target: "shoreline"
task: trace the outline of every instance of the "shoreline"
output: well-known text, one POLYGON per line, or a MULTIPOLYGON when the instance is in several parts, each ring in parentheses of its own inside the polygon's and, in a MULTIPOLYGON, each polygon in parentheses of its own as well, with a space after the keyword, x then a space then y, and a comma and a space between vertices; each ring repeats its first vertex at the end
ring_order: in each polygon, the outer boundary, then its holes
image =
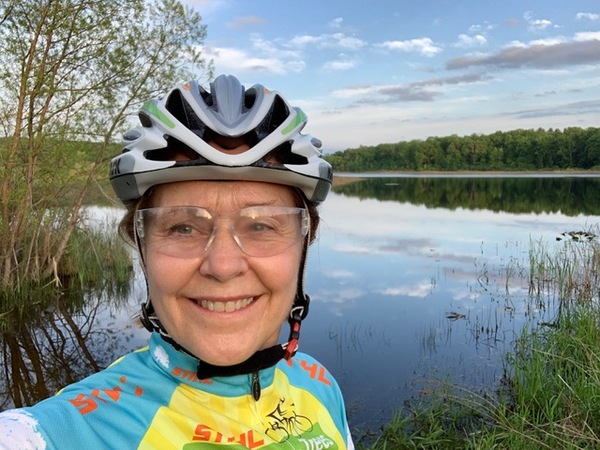
POLYGON ((334 173, 333 178, 333 186, 338 186, 366 179, 372 177, 429 177, 498 177, 523 176, 537 176, 541 177, 548 176, 600 176, 600 171, 592 170, 579 170, 521 170, 509 171, 505 170, 497 171, 471 171, 467 170, 447 171, 412 171, 402 170, 396 171, 344 172, 334 173))

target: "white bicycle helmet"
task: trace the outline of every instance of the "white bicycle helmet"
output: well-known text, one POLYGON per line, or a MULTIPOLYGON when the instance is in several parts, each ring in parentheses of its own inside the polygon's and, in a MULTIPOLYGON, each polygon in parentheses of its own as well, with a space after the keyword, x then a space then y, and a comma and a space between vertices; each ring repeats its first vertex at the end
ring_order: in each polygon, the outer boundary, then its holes
POLYGON ((299 108, 293 107, 276 91, 270 91, 258 83, 247 90, 233 75, 220 75, 211 84, 209 93, 194 80, 177 86, 163 97, 146 102, 139 113, 141 125, 123 135, 124 151, 111 161, 110 181, 119 199, 126 204, 141 198, 151 186, 178 181, 201 180, 235 180, 262 181, 292 186, 301 190, 308 201, 316 205, 324 200, 330 189, 333 175, 331 165, 321 157, 321 142, 310 135, 300 133, 307 122, 307 115, 299 108), (251 147, 241 154, 228 154, 208 144, 215 135, 227 137, 242 138, 251 147), (183 161, 169 160, 169 155, 184 148, 192 157, 183 161))
MULTIPOLYGON (((307 201, 316 206, 322 202, 330 191, 333 175, 331 165, 321 157, 321 142, 310 135, 300 133, 307 122, 307 116, 300 108, 292 107, 278 92, 269 90, 258 84, 246 89, 234 76, 222 75, 213 81, 208 92, 194 80, 177 86, 163 97, 146 102, 139 113, 141 125, 124 134, 124 152, 112 159, 110 173, 110 181, 119 199, 127 205, 141 198, 154 186, 170 182, 200 180, 233 180, 262 181, 290 186, 300 190, 307 201), (234 155, 210 145, 220 137, 241 139, 250 149, 234 155)), ((295 299, 289 316, 290 334, 288 341, 257 352, 247 360, 233 366, 219 367, 198 359, 197 376, 202 379, 214 376, 226 376, 244 373, 252 373, 274 364, 282 358, 290 358, 297 349, 301 321, 307 316, 310 298, 304 292, 304 272, 309 242, 306 237, 295 299)), ((195 357, 173 340, 156 315, 150 297, 142 306, 140 320, 148 330, 157 332, 177 348, 195 357)), ((260 395, 260 386, 253 385, 253 394, 257 400, 260 395)))

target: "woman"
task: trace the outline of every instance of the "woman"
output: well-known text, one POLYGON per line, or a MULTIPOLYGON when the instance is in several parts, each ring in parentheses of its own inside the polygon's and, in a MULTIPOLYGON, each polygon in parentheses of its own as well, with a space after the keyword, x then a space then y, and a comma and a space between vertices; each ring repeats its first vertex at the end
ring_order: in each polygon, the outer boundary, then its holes
POLYGON ((112 160, 110 178, 115 192, 128 208, 119 230, 136 245, 147 280, 148 298, 141 311, 140 321, 152 333, 149 346, 122 358, 103 371, 66 388, 57 395, 34 406, 0 414, 0 448, 55 449, 106 448, 175 449, 210 448, 353 448, 341 394, 335 380, 316 360, 297 351, 301 320, 307 315, 309 298, 304 292, 304 272, 308 247, 314 238, 319 222, 317 208, 329 191, 332 178, 331 166, 320 157, 320 141, 301 132, 308 119, 300 109, 291 107, 280 94, 257 85, 246 90, 235 77, 223 75, 214 80, 208 92, 193 81, 176 87, 160 100, 147 101, 139 115, 142 126, 125 133, 125 151, 112 160), (287 342, 278 344, 281 328, 287 319, 291 328, 287 342))

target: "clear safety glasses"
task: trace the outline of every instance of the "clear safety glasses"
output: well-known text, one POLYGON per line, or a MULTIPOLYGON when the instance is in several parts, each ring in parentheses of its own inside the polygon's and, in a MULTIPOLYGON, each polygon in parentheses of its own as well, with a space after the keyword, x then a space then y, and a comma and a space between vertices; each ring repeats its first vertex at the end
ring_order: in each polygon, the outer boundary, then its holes
POLYGON ((152 249, 165 255, 181 258, 198 258, 209 250, 220 229, 228 230, 236 243, 245 254, 255 257, 266 257, 280 254, 307 235, 309 227, 309 216, 306 209, 293 207, 269 206, 258 206, 248 207, 231 213, 214 215, 204 208, 188 206, 178 206, 141 209, 136 212, 135 224, 139 239, 152 249))

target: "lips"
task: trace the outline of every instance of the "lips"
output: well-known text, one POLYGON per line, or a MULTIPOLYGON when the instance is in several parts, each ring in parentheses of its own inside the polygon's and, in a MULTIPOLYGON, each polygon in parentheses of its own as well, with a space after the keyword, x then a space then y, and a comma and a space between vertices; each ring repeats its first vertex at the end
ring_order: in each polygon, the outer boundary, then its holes
POLYGON ((200 300, 196 300, 196 303, 202 307, 210 311, 219 312, 234 312, 247 307, 255 300, 255 297, 249 297, 236 300, 228 301, 218 301, 200 300))

